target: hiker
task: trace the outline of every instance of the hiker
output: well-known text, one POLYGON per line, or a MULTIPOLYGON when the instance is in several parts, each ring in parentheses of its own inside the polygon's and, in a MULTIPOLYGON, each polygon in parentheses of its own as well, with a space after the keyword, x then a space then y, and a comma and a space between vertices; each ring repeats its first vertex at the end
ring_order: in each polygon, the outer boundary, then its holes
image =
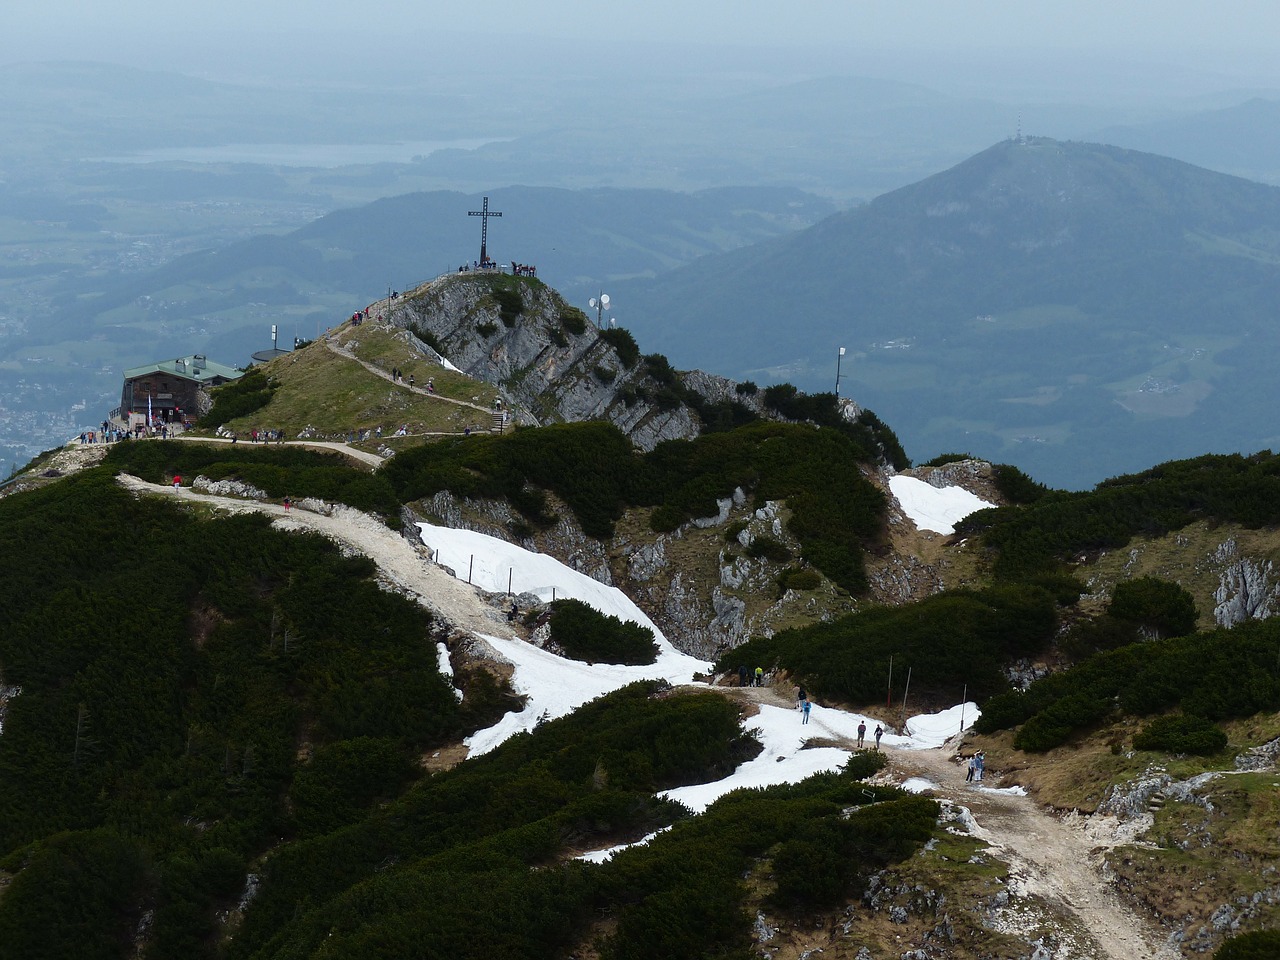
POLYGON ((883 727, 878 723, 874 731, 875 748, 878 752, 880 748, 880 742, 883 735, 883 727))
POLYGON ((182 479, 180 475, 175 474, 173 478, 173 488, 177 491, 181 487, 182 479))
POLYGON ((756 687, 762 687, 763 683, 764 673, 763 668, 758 666, 755 670, 754 675, 756 687))
POLYGON ((983 779, 985 764, 985 755, 983 751, 978 751, 974 757, 974 777, 975 781, 981 783, 983 779))
POLYGON ((811 704, 809 700, 805 699, 802 702, 802 712, 803 716, 802 721, 802 725, 809 723, 811 704))
POLYGON ((288 513, 290 509, 291 505, 291 500, 288 496, 283 499, 283 506, 286 513, 288 513))
POLYGON ((744 665, 740 665, 738 669, 739 687, 746 687, 748 684, 748 668, 744 665))
POLYGON ((807 694, 805 688, 799 685, 797 693, 797 708, 803 709, 803 705, 807 702, 807 694))
POLYGON ((976 769, 976 755, 970 757, 967 763, 966 783, 973 781, 976 769))
POLYGON ((857 748, 861 750, 864 746, 864 744, 866 729, 866 725, 865 721, 860 721, 857 730, 857 748))
POLYGON ((514 622, 518 615, 518 605, 513 601, 507 615, 508 622, 514 622))

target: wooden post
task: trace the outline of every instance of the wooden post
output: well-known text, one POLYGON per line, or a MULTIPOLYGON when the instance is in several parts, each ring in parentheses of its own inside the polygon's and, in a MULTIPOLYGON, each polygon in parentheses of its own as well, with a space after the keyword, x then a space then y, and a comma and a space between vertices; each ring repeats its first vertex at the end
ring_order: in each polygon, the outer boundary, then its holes
POLYGON ((472 584, 472 575, 474 564, 474 553, 470 557, 469 571, 467 580, 468 584, 472 584))
POLYGON ((509 568, 509 577, 508 592, 508 596, 510 596, 512 591, 512 586, 513 568, 509 568))
POLYGON ((959 733, 963 736, 964 726, 964 720, 965 706, 967 698, 967 682, 964 686, 962 696, 960 720, 959 733))

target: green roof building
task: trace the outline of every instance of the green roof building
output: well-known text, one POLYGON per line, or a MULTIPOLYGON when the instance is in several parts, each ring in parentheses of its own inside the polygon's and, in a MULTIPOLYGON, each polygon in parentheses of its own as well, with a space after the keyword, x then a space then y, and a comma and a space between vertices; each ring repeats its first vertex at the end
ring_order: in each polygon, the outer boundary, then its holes
POLYGON ((132 414, 152 415, 165 423, 198 416, 208 406, 207 389, 241 378, 243 371, 210 361, 202 354, 154 363, 125 370, 120 415, 125 420, 132 414))

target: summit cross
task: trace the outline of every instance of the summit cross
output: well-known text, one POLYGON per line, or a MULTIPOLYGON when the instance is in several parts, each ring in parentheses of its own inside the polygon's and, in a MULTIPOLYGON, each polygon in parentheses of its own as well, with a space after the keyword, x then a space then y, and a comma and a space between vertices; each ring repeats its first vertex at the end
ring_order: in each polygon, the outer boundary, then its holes
POLYGON ((480 257, 480 263, 482 266, 488 264, 487 251, 487 220, 491 217, 501 217, 503 213, 499 212, 490 211, 488 207, 488 196, 483 197, 483 207, 481 211, 471 211, 467 214, 474 217, 477 216, 482 218, 482 231, 480 257))

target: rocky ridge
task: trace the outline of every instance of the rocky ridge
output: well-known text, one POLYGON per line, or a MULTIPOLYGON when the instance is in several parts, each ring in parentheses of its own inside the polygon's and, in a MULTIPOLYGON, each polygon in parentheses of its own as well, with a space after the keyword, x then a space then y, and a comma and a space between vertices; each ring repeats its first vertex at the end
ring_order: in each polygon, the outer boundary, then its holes
POLYGON ((536 424, 603 420, 613 423, 641 449, 650 450, 665 440, 690 438, 701 434, 703 425, 696 411, 678 399, 671 389, 674 384, 710 403, 738 402, 756 415, 763 415, 762 405, 753 393, 738 393, 735 382, 699 371, 673 372, 675 384, 659 381, 641 358, 624 331, 601 331, 581 312, 539 281, 491 272, 442 276, 395 301, 389 313, 389 322, 415 332, 467 375, 500 386, 514 408, 536 424))

